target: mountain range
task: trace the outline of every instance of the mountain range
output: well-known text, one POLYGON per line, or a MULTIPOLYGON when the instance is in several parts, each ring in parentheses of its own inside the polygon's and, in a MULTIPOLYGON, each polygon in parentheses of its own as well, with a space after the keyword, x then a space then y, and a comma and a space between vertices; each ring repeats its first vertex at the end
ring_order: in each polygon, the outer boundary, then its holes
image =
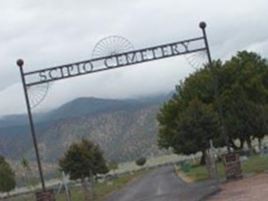
MULTIPOLYGON (((38 113, 34 114, 34 120, 39 149, 42 160, 51 163, 56 162, 64 153, 70 144, 83 138, 87 138, 100 145, 107 159, 120 162, 134 160, 142 156, 148 157, 149 156, 159 155, 163 153, 157 146, 157 138, 158 128, 156 116, 161 106, 171 95, 162 95, 153 97, 134 99, 127 99, 119 100, 115 99, 85 98, 79 98, 65 104, 54 110, 44 113, 38 113)), ((27 115, 13 115, 5 116, 0 119, 0 154, 12 160, 20 160, 24 157, 30 160, 34 159, 34 154, 31 135, 28 123, 27 115)))

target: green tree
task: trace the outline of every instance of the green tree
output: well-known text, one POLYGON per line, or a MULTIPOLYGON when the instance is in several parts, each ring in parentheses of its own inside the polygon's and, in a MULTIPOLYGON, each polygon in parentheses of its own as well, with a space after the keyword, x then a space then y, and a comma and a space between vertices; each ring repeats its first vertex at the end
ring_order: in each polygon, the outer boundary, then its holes
POLYGON ((188 77, 176 87, 176 91, 172 98, 162 106, 158 115, 159 128, 158 143, 161 148, 171 148, 177 153, 191 154, 200 151, 204 152, 207 147, 208 140, 211 138, 216 146, 230 145, 235 149, 243 148, 244 142, 251 148, 251 141, 254 137, 260 140, 268 133, 267 127, 268 121, 267 105, 268 101, 268 70, 267 61, 263 59, 255 53, 243 51, 224 63, 218 60, 213 62, 212 65, 208 65, 192 74, 188 77), (240 140, 240 147, 234 142, 240 140))
POLYGON ((24 169, 29 170, 30 170, 30 168, 28 160, 24 157, 21 159, 21 164, 24 169))
POLYGON ((233 148, 236 149, 240 149, 244 147, 245 141, 250 149, 252 147, 251 143, 252 139, 257 138, 260 142, 268 132, 267 126, 268 120, 267 106, 268 102, 268 68, 267 61, 259 56, 257 53, 242 51, 225 63, 224 66, 219 73, 220 83, 220 94, 219 101, 223 107, 223 118, 227 133, 233 148), (240 145, 235 144, 236 139, 240 141, 240 145))
POLYGON ((159 128, 158 143, 161 148, 165 148, 167 149, 172 148, 175 153, 180 154, 192 154, 202 150, 203 156, 200 162, 204 164, 205 152, 208 147, 210 138, 216 146, 223 145, 223 137, 219 135, 219 123, 220 121, 216 105, 216 90, 217 84, 216 80, 218 71, 222 68, 222 63, 219 61, 214 61, 212 67, 207 65, 204 68, 197 71, 188 77, 176 87, 176 91, 171 99, 163 105, 157 117, 159 124, 159 128))
POLYGON ((257 106, 256 111, 255 119, 254 119, 256 123, 255 124, 257 132, 255 133, 254 134, 253 139, 257 138, 259 143, 259 150, 263 149, 262 148, 262 141, 265 136, 268 135, 268 104, 264 105, 257 106))
POLYGON ((15 188, 16 184, 15 178, 15 174, 13 170, 11 168, 9 164, 8 164, 3 156, 0 156, 0 188, 0 192, 9 192, 15 188))
MULTIPOLYGON (((203 157, 201 159, 201 163, 204 164, 205 160, 205 155, 206 151, 209 147, 209 140, 212 140, 216 143, 220 142, 219 127, 219 121, 217 113, 213 109, 211 105, 207 105, 203 103, 198 99, 194 99, 189 103, 188 107, 181 111, 176 114, 172 120, 173 124, 173 128, 166 128, 166 110, 171 105, 167 104, 162 108, 163 112, 158 115, 158 119, 160 124, 160 131, 158 141, 160 147, 167 148, 171 147, 175 153, 180 154, 192 154, 200 151, 203 153, 203 157)), ((173 109, 170 107, 169 111, 173 109)))
POLYGON ((64 155, 64 157, 59 160, 59 165, 61 170, 68 174, 72 180, 81 179, 82 185, 85 192, 85 200, 90 200, 90 195, 89 190, 87 184, 86 178, 90 178, 94 175, 99 174, 103 174, 108 172, 108 167, 107 169, 105 158, 104 160, 103 154, 98 145, 95 144, 88 140, 84 139, 81 142, 72 144, 64 155))

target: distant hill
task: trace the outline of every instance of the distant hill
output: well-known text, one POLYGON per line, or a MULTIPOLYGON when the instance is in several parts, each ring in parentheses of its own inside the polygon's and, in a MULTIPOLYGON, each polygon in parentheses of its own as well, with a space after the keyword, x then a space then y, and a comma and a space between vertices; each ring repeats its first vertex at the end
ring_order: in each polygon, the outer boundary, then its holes
POLYGON ((19 125, 25 125, 27 122, 26 116, 21 114, 19 115, 11 115, 5 116, 1 118, 0 119, 0 127, 4 127, 16 125, 18 126, 19 125))
MULTIPOLYGON (((50 162, 57 161, 72 142, 76 141, 82 138, 88 138, 99 144, 103 150, 106 157, 110 160, 124 161, 133 160, 141 156, 157 155, 161 154, 157 146, 157 125, 156 116, 160 106, 170 96, 159 96, 146 98, 121 100, 111 99, 89 98, 79 98, 67 103, 56 109, 46 113, 38 114, 35 117, 35 124, 42 160, 50 162)), ((34 155, 31 136, 26 115, 11 115, 0 119, 0 153, 11 159, 19 160, 23 155, 33 160, 34 155)))

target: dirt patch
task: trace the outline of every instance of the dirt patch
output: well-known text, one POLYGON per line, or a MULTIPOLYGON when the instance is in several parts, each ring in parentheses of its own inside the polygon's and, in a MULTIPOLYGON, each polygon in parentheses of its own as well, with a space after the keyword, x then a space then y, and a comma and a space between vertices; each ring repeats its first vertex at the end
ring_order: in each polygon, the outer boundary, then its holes
POLYGON ((221 192, 213 196, 208 199, 210 201, 259 201, 263 201, 268 200, 268 173, 263 173, 265 174, 260 174, 256 176, 253 176, 239 180, 226 183, 221 186, 221 192))

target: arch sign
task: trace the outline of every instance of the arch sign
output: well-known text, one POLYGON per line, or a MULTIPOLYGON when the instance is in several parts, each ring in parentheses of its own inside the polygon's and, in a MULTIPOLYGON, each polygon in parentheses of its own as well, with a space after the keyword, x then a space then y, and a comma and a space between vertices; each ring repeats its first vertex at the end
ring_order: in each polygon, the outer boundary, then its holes
POLYGON ((20 68, 21 77, 23 86, 27 109, 35 153, 43 191, 46 192, 42 168, 37 143, 31 110, 32 106, 29 97, 29 89, 34 86, 46 84, 55 81, 79 76, 118 68, 147 62, 166 58, 198 52, 205 51, 207 55, 209 64, 211 64, 211 58, 205 27, 206 29, 206 23, 202 21, 199 25, 202 31, 202 36, 181 41, 144 48, 142 49, 119 52, 120 53, 115 52, 107 56, 102 56, 83 61, 52 67, 42 69, 29 72, 24 72, 23 67, 24 63, 22 59, 17 60, 17 64, 20 68))

